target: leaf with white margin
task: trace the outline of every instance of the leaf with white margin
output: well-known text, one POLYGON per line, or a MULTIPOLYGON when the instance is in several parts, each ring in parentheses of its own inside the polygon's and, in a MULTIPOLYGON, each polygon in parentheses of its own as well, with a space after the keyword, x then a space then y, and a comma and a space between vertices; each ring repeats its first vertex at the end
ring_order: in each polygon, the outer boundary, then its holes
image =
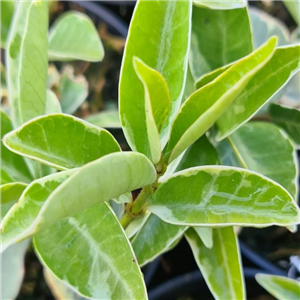
POLYGON ((75 11, 70 11, 63 14, 58 18, 50 29, 48 53, 49 60, 66 61, 74 59, 94 62, 103 60, 104 54, 104 49, 101 40, 95 27, 91 19, 85 14, 75 11))
POLYGON ((143 86, 135 72, 133 64, 133 56, 138 57, 149 66, 162 74, 166 81, 169 88, 171 105, 170 112, 162 134, 162 149, 167 141, 169 133, 169 126, 178 110, 180 106, 184 88, 186 75, 188 64, 188 55, 189 51, 192 7, 192 1, 138 1, 133 14, 125 47, 120 77, 119 96, 120 118, 126 138, 130 146, 133 150, 140 149, 143 145, 145 138, 140 135, 136 136, 136 128, 141 128, 142 135, 146 133, 145 126, 145 115, 144 100, 144 93, 143 86))
POLYGON ((71 114, 75 112, 78 107, 83 103, 86 98, 88 94, 88 83, 85 77, 82 75, 75 76, 73 67, 69 65, 64 67, 61 75, 58 86, 58 92, 60 96, 60 103, 62 108, 62 112, 67 114, 71 114))
POLYGON ((45 113, 46 91, 47 66, 48 24, 48 3, 44 1, 19 1, 16 12, 7 43, 6 59, 7 67, 7 74, 9 93, 9 98, 12 109, 12 120, 15 128, 30 120, 45 113))
POLYGON ((289 136, 293 141, 297 148, 300 148, 300 111, 297 109, 284 106, 275 104, 272 104, 269 108, 269 113, 272 121, 282 128, 284 129, 284 130, 289 136))
POLYGON ((126 234, 129 239, 133 237, 143 226, 150 215, 150 213, 149 211, 145 211, 133 219, 126 228, 125 230, 126 234))
MULTIPOLYGON (((298 171, 297 169, 298 163, 293 145, 289 139, 283 131, 273 124, 262 122, 249 122, 241 127, 227 138, 230 144, 233 152, 239 162, 241 167, 257 172, 275 181, 281 185, 296 199, 297 197, 297 185, 298 171), (278 161, 280 161, 285 167, 279 171, 278 168, 278 161)), ((300 118, 299 120, 299 128, 300 126, 300 118)))
POLYGON ((213 228, 209 227, 193 227, 193 228, 202 242, 205 247, 208 248, 212 248, 213 244, 213 228))
POLYGON ((139 265, 142 266, 154 260, 158 256, 162 253, 168 251, 173 244, 175 242, 181 237, 187 228, 186 226, 180 226, 169 224, 165 222, 152 213, 143 226, 140 230, 135 236, 132 242, 132 246, 135 254, 137 258, 139 265))
POLYGON ((252 28, 253 41, 253 45, 255 49, 261 45, 272 36, 278 36, 278 46, 287 45, 289 44, 290 34, 287 26, 283 23, 277 18, 272 17, 271 15, 267 13, 262 10, 255 7, 249 7, 249 14, 251 22, 252 28))
POLYGON ((8 116, 1 109, 1 168, 1 184, 17 181, 28 183, 32 181, 33 179, 23 158, 8 150, 4 145, 2 140, 5 134, 9 133, 13 129, 11 121, 8 116))
POLYGON ((257 274, 255 277, 256 281, 263 287, 272 295, 277 299, 282 300, 287 300, 285 299, 293 300, 297 300, 299 299, 300 287, 300 283, 296 280, 282 276, 269 275, 265 274, 257 274))
POLYGON ((24 266, 24 259, 30 240, 31 239, 27 239, 17 244, 13 245, 4 251, 1 255, 1 287, 0 291, 1 295, 1 299, 16 299, 22 284, 25 269, 24 266))
POLYGON ((56 277, 48 268, 44 266, 43 271, 44 278, 51 292, 55 299, 60 300, 64 299, 81 300, 85 300, 89 298, 87 298, 82 296, 75 292, 74 290, 61 280, 56 277))
POLYGON ((214 123, 228 108, 242 92, 248 83, 254 76, 270 59, 273 55, 276 43, 276 38, 272 38, 259 49, 242 59, 233 65, 219 76, 213 81, 195 92, 185 101, 174 121, 172 126, 170 139, 165 154, 164 160, 169 163, 177 157, 189 146, 205 133, 214 123))
POLYGON ((128 152, 119 152, 106 155, 97 160, 87 164, 78 170, 56 190, 49 198, 43 214, 43 223, 50 224, 58 220, 73 214, 79 212, 83 209, 103 201, 107 201, 125 193, 154 183, 156 179, 156 171, 152 163, 143 154, 128 152), (83 198, 89 201, 81 202, 83 198), (63 206, 64 210, 59 209, 63 206))
MULTIPOLYGON (((189 65, 193 76, 195 80, 213 70, 228 64, 241 58, 251 53, 253 49, 252 42, 251 26, 249 18, 248 11, 246 7, 225 10, 221 9, 213 9, 203 6, 193 5, 192 22, 191 45, 189 59, 189 65)), ((227 4, 227 1, 221 1, 220 5, 227 4)))
POLYGON ((0 190, 1 194, 0 198, 1 202, 1 205, 9 202, 16 201, 17 201, 27 186, 27 184, 20 182, 11 182, 13 183, 8 183, 0 186, 0 190))
POLYGON ((58 222, 34 237, 34 244, 38 255, 43 264, 47 266, 56 276, 84 296, 95 299, 147 299, 147 294, 142 274, 139 268, 133 251, 123 229, 109 206, 105 203, 101 203, 79 213, 58 222))
POLYGON ((207 248, 193 229, 189 229, 185 234, 186 238, 190 245, 194 255, 197 264, 207 284, 215 299, 245 299, 245 292, 244 281, 242 273, 242 267, 236 234, 235 233, 233 227, 226 227, 222 228, 218 228, 212 229, 213 233, 213 244, 212 248, 207 248))
MULTIPOLYGON (((25 191, 17 206, 12 210, 8 214, 3 222, 2 235, 2 248, 6 248, 9 244, 36 233, 42 229, 44 229, 59 220, 70 216, 98 203, 106 201, 130 191, 140 188, 153 183, 156 179, 156 171, 152 163, 143 155, 138 153, 124 152, 115 153, 109 154, 99 159, 87 164, 81 168, 58 173, 62 176, 73 174, 58 187, 57 183, 51 190, 44 188, 38 181, 34 181, 25 191), (35 202, 31 202, 32 194, 37 188, 46 190, 38 193, 40 201, 35 198, 35 202), (30 210, 30 215, 25 205, 34 206, 30 210), (26 231, 18 225, 21 220, 26 231)), ((53 175, 42 178, 42 182, 48 178, 58 178, 53 175)), ((55 183, 49 182, 51 186, 55 183)))
POLYGON ((49 114, 60 113, 62 112, 61 108, 60 103, 55 93, 51 90, 47 90, 47 94, 46 105, 45 114, 49 114))
MULTIPOLYGON (((145 128, 142 130, 136 122, 137 126, 133 126, 132 130, 137 132, 133 133, 138 137, 139 135, 139 142, 136 146, 137 151, 146 155, 154 164, 158 163, 161 157, 161 151, 160 134, 167 119, 168 119, 170 108, 170 96, 167 84, 165 80, 161 74, 147 65, 140 59, 137 57, 133 57, 133 61, 134 69, 144 88, 144 97, 140 100, 144 102, 143 106, 145 109, 145 128)), ((132 126, 135 120, 131 120, 132 126)))
POLYGON ((295 45, 293 46, 283 47, 277 48, 273 56, 264 67, 260 69, 243 90, 237 97, 232 106, 217 120, 216 125, 217 129, 216 138, 218 141, 228 136, 251 118, 273 95, 277 93, 300 68, 300 58, 299 53, 300 49, 300 45, 295 45))
POLYGON ((69 115, 59 114, 51 114, 34 119, 25 124, 21 127, 16 129, 5 136, 3 142, 8 149, 16 153, 35 160, 60 170, 79 167, 110 153, 120 151, 120 147, 112 135, 108 131, 92 125, 78 118, 69 115))
POLYGON ((202 0, 195 0, 193 1, 195 5, 204 6, 212 9, 229 10, 246 7, 247 5, 247 1, 245 0, 232 0, 220 1, 202 0))
POLYGON ((166 222, 179 225, 200 226, 222 226, 231 225, 264 227, 272 225, 279 225, 284 226, 298 224, 299 220, 299 209, 290 194, 282 187, 274 181, 255 172, 239 168, 220 166, 202 166, 188 169, 177 173, 161 182, 153 196, 148 202, 148 209, 166 222))
POLYGON ((18 202, 6 215, 1 224, 1 236, 2 252, 9 246, 33 234, 34 234, 37 221, 41 210, 48 198, 55 189, 72 174, 75 172, 75 169, 54 174, 38 179, 29 184, 22 194, 18 202))

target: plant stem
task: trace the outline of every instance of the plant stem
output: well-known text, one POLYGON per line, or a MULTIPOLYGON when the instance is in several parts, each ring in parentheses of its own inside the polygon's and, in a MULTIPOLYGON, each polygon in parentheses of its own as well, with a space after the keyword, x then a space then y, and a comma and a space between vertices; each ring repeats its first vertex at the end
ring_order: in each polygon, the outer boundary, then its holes
POLYGON ((126 209, 126 213, 123 216, 120 221, 124 229, 128 226, 131 221, 137 216, 142 213, 144 207, 147 202, 147 201, 153 193, 153 187, 149 185, 144 187, 141 191, 138 196, 131 205, 127 205, 126 209))

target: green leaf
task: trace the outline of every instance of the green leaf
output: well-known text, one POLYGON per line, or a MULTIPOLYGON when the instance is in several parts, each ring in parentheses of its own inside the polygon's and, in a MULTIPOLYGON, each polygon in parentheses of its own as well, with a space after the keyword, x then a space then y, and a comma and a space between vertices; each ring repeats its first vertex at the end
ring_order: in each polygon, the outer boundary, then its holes
POLYGON ((125 230, 126 234, 129 239, 133 237, 143 226, 150 215, 150 213, 149 211, 145 211, 139 215, 132 220, 126 228, 125 230))
POLYGON ((17 201, 20 197, 24 190, 27 186, 27 184, 20 182, 11 182, 13 183, 8 183, 0 186, 1 198, 0 196, 1 201, 1 205, 7 203, 15 201, 17 201))
POLYGON ((74 11, 66 12, 58 18, 50 29, 49 40, 48 55, 50 60, 67 61, 72 59, 96 62, 102 60, 104 56, 104 49, 97 31, 91 19, 86 15, 82 13, 74 11))
POLYGON ((38 255, 41 260, 57 277, 65 282, 81 294, 90 298, 97 299, 147 299, 147 294, 142 274, 136 262, 135 257, 129 242, 120 224, 109 207, 106 203, 101 203, 80 213, 66 219, 60 221, 42 233, 34 237, 34 242, 38 255))
POLYGON ((212 81, 233 65, 231 64, 224 66, 214 70, 215 71, 213 71, 202 76, 196 81, 195 85, 196 89, 200 89, 201 88, 212 81))
POLYGON ((76 292, 74 290, 61 280, 56 277, 47 267, 44 267, 43 272, 44 278, 47 284, 47 285, 55 299, 63 299, 82 300, 86 300, 87 298, 80 295, 76 292))
POLYGON ((194 83, 195 85, 194 79, 191 73, 190 68, 188 68, 186 78, 185 86, 183 95, 182 100, 181 102, 183 103, 195 90, 194 83))
POLYGON ((132 194, 129 192, 124 194, 111 199, 113 201, 116 203, 120 204, 124 203, 128 203, 132 202, 132 194))
POLYGON ((161 182, 152 198, 149 201, 148 209, 165 221, 174 224, 196 226, 205 226, 210 225, 214 226, 235 225, 263 227, 273 225, 291 225, 299 223, 299 210, 296 204, 288 192, 275 182, 268 178, 249 170, 237 168, 221 166, 204 166, 189 169, 177 173, 161 182))
POLYGON ((255 49, 262 45, 266 41, 273 36, 277 36, 278 40, 278 46, 289 44, 290 34, 288 29, 285 24, 279 21, 279 19, 273 17, 264 11, 254 7, 250 7, 249 10, 249 14, 252 27, 253 41, 253 45, 255 49))
MULTIPOLYGON (((193 227, 194 230, 202 242, 205 247, 211 249, 213 245, 213 228, 209 227, 193 227)), ((215 228, 214 230, 216 230, 215 228)))
MULTIPOLYGON (((239 59, 249 54, 253 50, 252 41, 251 28, 247 8, 223 10, 216 10, 193 5, 192 27, 191 44, 190 61, 189 61, 192 74, 195 80, 209 72, 239 59)), ((212 1, 207 1, 208 5, 212 1)), ((219 2, 221 6, 225 4, 219 2)), ((232 3, 225 3, 230 5, 232 3)))
POLYGON ((153 260, 162 253, 168 251, 169 249, 178 238, 182 236, 187 227, 183 226, 172 225, 165 222, 155 215, 151 214, 143 226, 133 239, 132 244, 133 249, 138 261, 139 265, 142 266, 148 263, 153 260))
POLYGON ((107 110, 94 115, 90 115, 86 118, 84 119, 88 122, 99 127, 108 128, 121 128, 121 124, 118 110, 107 110))
POLYGON ((180 171, 189 168, 197 166, 208 165, 214 165, 218 164, 219 161, 217 153, 215 149, 208 140, 206 136, 203 136, 200 138, 193 144, 187 149, 178 166, 175 171, 180 171))
POLYGON ((50 175, 34 181, 26 188, 18 202, 6 215, 1 225, 1 229, 2 233, 1 237, 2 247, 2 251, 6 249, 9 246, 35 233, 39 215, 47 199, 56 188, 73 173, 76 171, 74 170, 67 171, 50 175))
POLYGON ((169 88, 171 104, 171 109, 162 134, 162 149, 168 139, 169 126, 180 105, 184 88, 187 69, 187 63, 189 48, 192 1, 138 1, 132 18, 124 54, 120 78, 119 104, 120 106, 120 117, 126 138, 132 150, 143 149, 147 143, 146 116, 143 85, 135 72, 133 64, 133 57, 138 57, 151 68, 157 70, 165 79, 169 88), (136 127, 140 129, 137 133, 136 127))
POLYGON ((55 168, 62 170, 79 167, 87 163, 112 152, 120 151, 120 147, 111 134, 107 131, 92 125, 78 118, 73 117, 69 115, 59 114, 53 114, 51 115, 43 116, 35 119, 25 124, 21 127, 11 132, 4 137, 3 141, 6 147, 18 154, 31 158, 55 168))
POLYGON ((276 38, 273 38, 263 46, 248 56, 242 59, 220 75, 216 80, 193 93, 190 98, 185 101, 172 126, 171 135, 165 155, 165 161, 170 162, 180 155, 183 151, 205 133, 233 102, 244 89, 249 81, 267 62, 273 54, 276 43, 276 38))
POLYGON ((221 9, 225 10, 229 9, 230 10, 234 9, 241 8, 245 7, 247 5, 247 1, 245 0, 232 0, 220 1, 202 0, 194 0, 194 4, 198 6, 202 6, 207 7, 213 9, 221 9))
POLYGON ((12 125, 10 120, 8 116, 1 110, 1 184, 10 182, 17 181, 28 183, 32 181, 32 177, 24 160, 21 156, 17 155, 6 148, 3 143, 2 140, 5 134, 9 133, 12 129, 12 125))
POLYGON ((140 127, 133 127, 133 131, 137 131, 135 133, 136 137, 142 132, 141 137, 145 138, 144 144, 140 142, 136 149, 137 151, 146 155, 154 164, 158 163, 161 157, 161 153, 160 134, 163 128, 163 126, 168 117, 170 109, 170 97, 166 81, 160 73, 146 65, 143 61, 136 57, 133 57, 133 61, 134 69, 144 88, 144 96, 145 122, 143 132, 140 127))
POLYGON ((60 78, 60 74, 54 64, 49 64, 48 68, 47 81, 47 88, 50 89, 55 85, 56 86, 58 85, 60 78))
POLYGON ((5 252, 1 253, 1 299, 16 299, 22 284, 24 273, 24 259, 30 240, 26 240, 22 242, 14 245, 7 249, 5 252))
POLYGON ((300 284, 297 280, 293 280, 293 279, 281 276, 270 275, 264 274, 257 274, 255 277, 256 281, 278 300, 287 300, 285 299, 294 300, 298 300, 299 298, 300 284))
POLYGON ((46 94, 47 62, 48 14, 48 4, 44 1, 19 1, 11 31, 8 39, 6 55, 9 95, 9 99, 11 103, 12 111, 12 120, 15 127, 17 127, 29 120, 45 113, 46 94))
POLYGON ((0 1, 1 22, 1 48, 5 48, 6 46, 6 42, 9 32, 11 24, 13 17, 15 7, 15 3, 12 1, 0 1))
POLYGON ((207 248, 193 229, 189 229, 186 233, 186 237, 192 249, 196 262, 199 267, 201 272, 204 277, 207 284, 215 299, 245 299, 245 290, 242 272, 241 260, 238 247, 237 240, 233 227, 221 228, 213 229, 213 246, 211 249, 207 248))
POLYGON ((125 212, 125 204, 123 203, 118 203, 114 201, 110 200, 109 203, 109 204, 117 218, 119 220, 121 219, 125 212))
POLYGON ((296 109, 279 105, 275 104, 272 104, 269 109, 270 116, 273 122, 277 124, 285 130, 285 131, 293 141, 297 147, 298 149, 300 146, 300 111, 296 109))
POLYGON ((217 140, 221 140, 232 133, 255 114, 278 90, 284 86, 289 79, 299 70, 300 64, 300 55, 299 57, 300 46, 296 45, 277 49, 274 55, 262 69, 254 76, 243 90, 237 97, 233 105, 218 119, 216 123, 218 131, 216 138, 217 140))
POLYGON ((74 69, 70 66, 65 66, 59 82, 58 88, 58 92, 60 96, 60 101, 63 113, 70 114, 74 113, 79 106, 83 103, 86 98, 88 94, 88 83, 83 75, 74 76, 74 69))
POLYGON ((134 190, 153 183, 156 178, 156 172, 154 167, 150 161, 143 155, 138 153, 122 152, 110 154, 90 163, 79 169, 71 170, 48 176, 34 182, 28 186, 18 203, 8 214, 3 222, 2 235, 2 249, 12 243, 35 233, 42 229, 46 228, 57 221, 64 218, 83 211, 85 209, 98 203, 104 202, 130 191, 134 190), (65 181, 58 188, 58 186, 64 179, 65 181), (65 180, 71 173, 74 174, 65 180), (36 195, 40 196, 36 199, 36 195), (34 197, 34 201, 30 201, 34 197))
POLYGON ((45 114, 61 113, 62 112, 59 100, 57 99, 56 95, 53 91, 49 90, 47 90, 47 94, 46 105, 45 114))
POLYGON ((283 2, 296 22, 299 26, 300 24, 300 5, 299 1, 293 0, 283 0, 283 2))
POLYGON ((252 170, 272 179, 284 187, 296 200, 297 178, 297 162, 293 145, 284 133, 278 127, 268 123, 258 122, 251 122, 244 125, 228 137, 235 155, 240 163, 241 167, 252 170), (284 165, 285 167, 278 172, 278 161, 284 165))

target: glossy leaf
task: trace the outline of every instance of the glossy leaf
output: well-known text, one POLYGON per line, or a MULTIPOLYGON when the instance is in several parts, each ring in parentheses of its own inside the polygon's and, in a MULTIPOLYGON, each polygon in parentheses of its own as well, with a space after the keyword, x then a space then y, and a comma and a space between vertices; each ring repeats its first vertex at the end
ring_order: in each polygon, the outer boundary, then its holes
POLYGON ((38 180, 34 181, 23 194, 17 205, 8 214, 3 222, 2 235, 2 248, 6 247, 10 244, 23 238, 31 235, 49 226, 59 220, 77 213, 81 212, 85 209, 99 203, 109 200, 125 193, 153 183, 156 178, 156 171, 152 164, 144 155, 136 153, 112 153, 90 163, 79 169, 62 172, 40 179, 43 184, 38 180), (34 198, 32 202, 33 195, 40 195, 38 199, 34 198), (34 191, 38 188, 38 192, 34 191))
POLYGON ((143 226, 133 239, 132 244, 133 249, 138 261, 139 265, 143 266, 153 260, 162 253, 168 251, 173 244, 184 232, 187 228, 184 226, 180 226, 169 224, 165 222, 155 215, 151 214, 143 226))
POLYGON ((230 9, 230 10, 233 9, 242 8, 246 6, 247 5, 247 1, 245 0, 232 0, 220 1, 202 0, 194 0, 194 2, 196 5, 203 6, 213 9, 225 9, 223 10, 230 9))
POLYGON ((136 74, 133 65, 133 57, 138 57, 146 64, 150 67, 158 71, 165 79, 169 88, 171 104, 171 109, 167 121, 164 126, 162 145, 163 148, 168 138, 168 127, 179 107, 183 93, 187 69, 187 57, 189 49, 189 35, 191 23, 191 1, 138 1, 131 22, 123 59, 120 78, 119 104, 120 110, 120 117, 126 138, 130 146, 133 150, 142 149, 147 142, 145 119, 146 119, 146 113, 144 105, 144 92, 143 85, 136 74), (137 128, 141 129, 137 133, 137 128))
POLYGON ((118 111, 116 110, 107 110, 94 115, 90 115, 86 118, 84 119, 88 122, 99 127, 106 128, 121 128, 121 124, 118 111))
POLYGON ((65 282, 81 294, 90 298, 97 299, 147 299, 146 289, 141 272, 136 262, 134 254, 130 245, 120 224, 109 207, 106 203, 101 203, 80 213, 66 219, 60 221, 34 238, 35 247, 41 260, 57 277, 65 282))
POLYGON ((145 211, 138 216, 133 219, 126 228, 125 230, 126 234, 129 239, 133 237, 143 226, 150 215, 150 213, 149 211, 145 211))
POLYGON ((60 101, 63 113, 70 114, 74 113, 79 106, 83 103, 86 98, 88 94, 88 83, 83 75, 74 76, 74 71, 72 67, 66 66, 63 71, 62 75, 61 75, 58 87, 58 92, 60 96, 60 101))
POLYGON ((263 46, 243 59, 242 59, 220 75, 216 80, 193 93, 184 103, 172 126, 171 135, 165 155, 165 158, 169 163, 177 157, 189 146, 205 133, 233 102, 244 89, 250 80, 267 62, 272 56, 277 39, 273 38, 263 46))
POLYGON ((1 225, 1 233, 2 251, 6 249, 9 246, 33 234, 35 230, 40 212, 47 199, 55 189, 76 170, 70 170, 68 171, 62 172, 50 175, 34 181, 26 188, 18 202, 6 215, 1 225))
POLYGON ((156 179, 156 172, 152 163, 143 155, 138 153, 122 152, 109 154, 103 157, 82 167, 54 193, 49 198, 43 217, 45 224, 50 224, 60 219, 81 211, 85 208, 110 199, 153 183, 156 179), (82 202, 83 198, 89 201, 82 202), (59 209, 63 206, 64 210, 59 209))
POLYGON ((54 92, 50 90, 47 90, 47 96, 46 103, 45 114, 61 113, 62 112, 59 100, 57 98, 54 92))
POLYGON ((204 277, 207 284, 215 299, 245 299, 245 290, 242 272, 241 260, 238 247, 237 240, 233 227, 225 227, 221 228, 213 229, 213 246, 211 249, 207 248, 193 229, 189 229, 186 233, 186 237, 192 249, 196 262, 199 267, 201 272, 204 277))
POLYGON ((283 0, 283 2, 287 8, 298 25, 300 25, 300 3, 296 0, 283 0))
MULTIPOLYGON (((133 57, 134 71, 135 69, 136 74, 142 83, 144 90, 144 98, 145 118, 145 128, 143 131, 146 133, 143 135, 146 139, 143 147, 137 147, 137 151, 138 151, 144 154, 155 163, 159 162, 161 156, 160 133, 166 120, 168 119, 170 108, 170 97, 167 84, 165 80, 161 74, 147 65, 137 57, 133 57)), ((141 128, 137 127, 132 129, 136 132, 137 137, 140 131, 141 133, 141 128)))
POLYGON ((13 183, 8 183, 0 186, 1 198, 0 196, 1 201, 1 205, 10 202, 17 201, 20 197, 22 193, 27 186, 28 185, 20 182, 11 182, 13 183))
POLYGON ((120 147, 110 133, 105 130, 92 125, 80 119, 68 115, 60 114, 53 114, 34 119, 21 127, 4 136, 4 143, 11 151, 36 160, 40 162, 61 170, 83 166, 85 164, 109 153, 120 151, 120 147))
POLYGON ((209 73, 202 76, 196 81, 195 85, 196 89, 199 89, 212 81, 220 75, 230 67, 233 65, 231 64, 224 66, 217 69, 209 73))
POLYGON ((270 275, 264 274, 257 274, 255 277, 256 281, 272 295, 277 299, 279 300, 283 300, 287 299, 292 300, 297 300, 299 299, 300 287, 300 283, 296 280, 289 278, 281 276, 270 275))
POLYGON ((271 124, 260 122, 250 122, 241 127, 228 138, 233 152, 239 162, 239 166, 252 170, 272 179, 281 185, 290 192, 290 193, 296 200, 297 176, 297 161, 295 155, 293 146, 288 138, 278 127, 271 124), (278 160, 286 167, 279 171, 278 166, 278 160))
POLYGON ((9 31, 13 17, 15 7, 15 3, 12 1, 2 1, 0 2, 1 8, 0 6, 1 18, 1 48, 5 48, 6 46, 6 42, 9 31))
POLYGON ((75 59, 78 60, 91 61, 93 62, 102 60, 104 56, 104 49, 102 43, 95 27, 91 19, 86 15, 79 12, 72 11, 65 13, 58 18, 50 29, 48 53, 50 60, 56 60, 63 61, 75 59))
POLYGON ((30 240, 25 240, 20 243, 10 246, 5 252, 1 253, 1 290, 0 288, 1 295, 1 299, 14 299, 17 297, 22 284, 24 273, 24 259, 30 240))
POLYGON ((189 168, 197 166, 208 165, 214 165, 218 164, 219 161, 217 153, 215 149, 212 145, 208 140, 206 136, 203 136, 200 138, 186 150, 177 168, 176 167, 176 171, 180 171, 189 168))
MULTIPOLYGON (((205 247, 208 248, 212 248, 213 244, 213 228, 209 227, 193 227, 194 230, 202 242, 205 247)), ((214 230, 216 230, 215 228, 214 230)))
POLYGON ((287 226, 299 223, 299 210, 296 204, 288 192, 272 180, 252 171, 238 168, 219 166, 204 166, 193 168, 176 173, 168 179, 161 182, 152 198, 149 201, 148 209, 165 221, 174 224, 196 226, 205 226, 210 225, 214 226, 235 225, 263 227, 275 224, 287 226))
POLYGON ((15 127, 19 126, 31 119, 45 113, 46 91, 47 63, 48 24, 48 4, 44 1, 19 1, 16 13, 8 41, 6 54, 9 94, 12 110, 12 120, 15 127))
POLYGON ((216 122, 218 130, 218 133, 216 137, 217 140, 221 140, 232 133, 255 114, 278 90, 284 86, 291 77, 299 70, 300 60, 299 52, 300 50, 300 45, 280 48, 276 50, 274 55, 264 67, 254 76, 243 90, 237 97, 234 103, 216 122))
POLYGON ((266 41, 273 36, 277 36, 278 40, 278 46, 289 44, 289 36, 290 36, 288 28, 283 23, 279 21, 279 19, 273 17, 262 10, 254 7, 249 8, 249 14, 251 22, 252 27, 253 41, 253 45, 255 49, 262 45, 266 41))
MULTIPOLYGON (((190 61, 189 61, 192 74, 195 80, 209 72, 239 59, 249 54, 252 50, 252 43, 251 28, 247 8, 232 9, 226 10, 219 9, 217 10, 193 5, 192 27, 191 44, 190 61)), ((231 5, 231 3, 218 2, 221 6, 225 4, 231 5)), ((207 1, 208 6, 212 1, 207 1)))
POLYGON ((44 278, 51 292, 55 299, 60 300, 65 299, 80 300, 84 300, 89 298, 87 298, 82 296, 75 292, 74 290, 61 280, 56 277, 47 267, 44 267, 43 272, 44 278))
POLYGON ((272 104, 269 109, 270 116, 273 122, 277 124, 285 130, 285 131, 293 141, 298 148, 300 147, 300 111, 296 109, 283 106, 274 104, 272 104))
POLYGON ((9 133, 13 128, 10 120, 8 116, 1 110, 1 184, 7 183, 9 182, 18 181, 27 183, 32 181, 32 177, 24 160, 22 157, 8 150, 3 144, 2 140, 5 134, 9 133))

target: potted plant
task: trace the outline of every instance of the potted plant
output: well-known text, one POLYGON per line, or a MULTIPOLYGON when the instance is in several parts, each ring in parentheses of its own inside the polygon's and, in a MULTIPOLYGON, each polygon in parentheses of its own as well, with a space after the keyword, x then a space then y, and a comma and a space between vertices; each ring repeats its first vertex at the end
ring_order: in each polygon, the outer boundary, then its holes
MULTIPOLYGON (((122 63, 119 90, 119 108, 121 125, 132 152, 123 152, 114 137, 107 131, 71 115, 60 113, 60 104, 52 93, 46 93, 47 58, 84 59, 87 50, 91 60, 100 60, 104 55, 98 39, 72 45, 62 30, 75 24, 68 14, 65 26, 57 27, 50 37, 48 48, 48 5, 43 2, 20 2, 7 44, 7 73, 12 120, 2 111, 2 172, 5 182, 0 190, 7 193, 1 200, 7 211, 2 222, 2 251, 8 251, 15 245, 27 244, 32 236, 34 248, 48 275, 84 297, 95 299, 147 299, 147 292, 140 268, 176 245, 183 236, 187 239, 206 283, 215 298, 241 299, 246 297, 237 236, 233 226, 252 227, 282 226, 294 230, 299 221, 299 209, 296 200, 297 163, 295 157, 296 140, 291 141, 287 135, 291 132, 286 123, 300 114, 296 109, 276 106, 286 118, 278 120, 273 110, 270 114, 283 129, 270 122, 252 121, 252 117, 280 90, 299 69, 299 45, 277 47, 277 37, 272 37, 254 51, 248 9, 243 1, 231 2, 188 1, 138 1, 131 21, 122 63), (279 170, 274 161, 279 159, 287 168, 279 170)), ((87 21, 77 28, 93 28, 87 21)), ((92 35, 77 35, 83 39, 92 35)))

